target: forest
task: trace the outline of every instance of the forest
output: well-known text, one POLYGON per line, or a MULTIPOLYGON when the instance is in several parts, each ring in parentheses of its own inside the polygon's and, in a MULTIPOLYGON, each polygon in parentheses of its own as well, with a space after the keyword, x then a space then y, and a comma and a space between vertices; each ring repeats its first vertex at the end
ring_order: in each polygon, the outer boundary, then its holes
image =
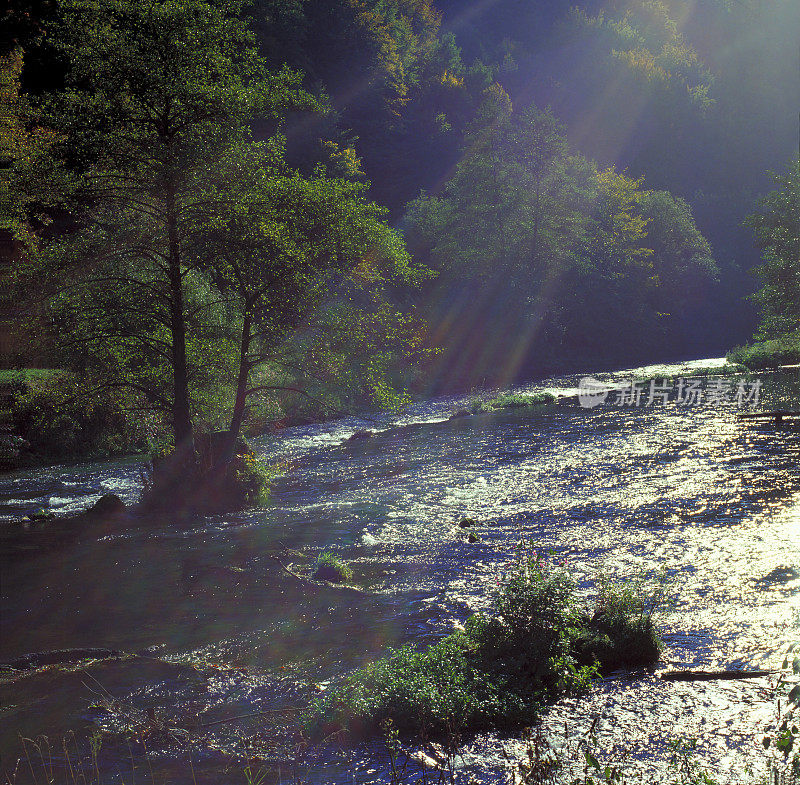
MULTIPOLYGON (((160 440, 166 428, 180 442, 192 431, 334 415, 360 407, 398 407, 412 395, 508 384, 601 360, 610 365, 724 352, 751 339, 779 341, 784 359, 797 357, 797 118, 784 98, 797 94, 797 3, 738 0, 534 4, 508 0, 466 8, 423 1, 312 0, 237 2, 40 2, 14 2, 5 13, 2 57, 5 116, 4 368, 57 368, 80 390, 96 390, 105 415, 120 424, 109 450, 160 440), (123 422, 129 409, 148 410, 146 432, 127 433, 123 422), (791 237, 778 249, 774 237, 780 212, 791 237), (780 186, 767 198, 772 175, 780 186)), ((43 381, 17 415, 31 435, 45 428, 43 409, 58 409, 43 381)), ((70 415, 78 442, 107 441, 81 403, 70 415)))

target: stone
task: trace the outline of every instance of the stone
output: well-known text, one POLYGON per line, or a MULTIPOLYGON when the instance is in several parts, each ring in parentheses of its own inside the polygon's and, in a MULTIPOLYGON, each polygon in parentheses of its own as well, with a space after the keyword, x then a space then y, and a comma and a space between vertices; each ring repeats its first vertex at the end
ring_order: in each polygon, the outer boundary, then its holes
POLYGON ((319 564, 312 576, 312 579, 327 581, 333 583, 341 583, 345 582, 345 578, 343 574, 338 568, 331 564, 323 562, 324 563, 319 564))
POLYGON ((360 429, 351 435, 346 441, 348 442, 357 441, 369 438, 374 435, 374 431, 365 429, 360 429))
POLYGON ((107 517, 120 515, 125 512, 126 506, 116 494, 109 493, 102 496, 86 513, 91 515, 107 517))

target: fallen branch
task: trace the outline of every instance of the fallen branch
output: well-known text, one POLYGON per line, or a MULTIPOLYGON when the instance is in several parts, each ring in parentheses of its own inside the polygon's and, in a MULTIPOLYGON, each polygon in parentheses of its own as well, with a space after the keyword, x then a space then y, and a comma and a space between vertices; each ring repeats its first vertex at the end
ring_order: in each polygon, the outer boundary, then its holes
POLYGON ((216 725, 254 717, 265 716, 282 713, 297 713, 303 710, 302 707, 286 707, 286 708, 267 710, 224 718, 204 723, 200 723, 197 727, 204 728, 216 725))
POLYGON ((659 674, 660 678, 666 681, 696 681, 727 680, 757 678, 771 675, 780 672, 775 670, 753 670, 749 671, 739 670, 706 671, 702 670, 678 670, 674 671, 667 671, 659 674))

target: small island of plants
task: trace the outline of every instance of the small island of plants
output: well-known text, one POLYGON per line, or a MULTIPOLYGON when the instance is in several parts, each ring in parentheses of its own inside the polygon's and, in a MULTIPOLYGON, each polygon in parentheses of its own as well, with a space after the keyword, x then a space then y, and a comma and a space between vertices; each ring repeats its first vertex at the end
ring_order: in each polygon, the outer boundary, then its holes
POLYGON ((658 660, 662 644, 653 618, 665 601, 665 576, 653 581, 644 578, 618 586, 605 576, 598 579, 594 606, 588 611, 566 566, 524 547, 499 581, 493 594, 492 613, 472 615, 463 627, 423 650, 409 645, 390 652, 386 657, 354 671, 310 705, 306 718, 308 732, 318 738, 343 729, 356 736, 378 730, 387 720, 401 732, 428 735, 447 735, 490 728, 514 729, 531 724, 546 705, 564 694, 584 692, 599 673, 616 669, 651 666, 658 660))

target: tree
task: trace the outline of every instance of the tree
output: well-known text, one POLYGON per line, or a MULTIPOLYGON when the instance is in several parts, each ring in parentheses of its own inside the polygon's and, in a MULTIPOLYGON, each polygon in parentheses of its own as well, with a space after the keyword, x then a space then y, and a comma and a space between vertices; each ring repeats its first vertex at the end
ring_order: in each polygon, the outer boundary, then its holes
POLYGON ((758 244, 762 251, 762 263, 756 270, 763 284, 756 297, 762 308, 762 318, 758 338, 763 339, 774 338, 800 330, 800 161, 792 161, 784 174, 772 174, 772 180, 779 186, 757 202, 757 211, 746 219, 746 225, 753 230, 758 244))
POLYGON ((157 0, 151 3, 125 0, 61 0, 59 19, 48 33, 69 63, 66 90, 51 94, 41 104, 41 119, 60 136, 50 150, 72 177, 71 188, 64 195, 77 230, 51 246, 46 258, 49 278, 58 294, 53 300, 56 317, 65 328, 69 343, 98 365, 108 383, 135 391, 148 404, 169 411, 177 451, 192 454, 193 383, 204 376, 208 358, 200 356, 215 345, 214 319, 207 318, 216 301, 201 273, 207 261, 198 229, 225 207, 225 194, 209 201, 205 182, 229 147, 247 142, 247 124, 253 117, 313 103, 299 88, 300 75, 287 70, 269 74, 241 15, 242 5, 238 0, 157 0))
MULTIPOLYGON (((366 199, 367 183, 327 176, 325 166, 318 166, 313 176, 305 178, 285 164, 283 137, 277 135, 266 144, 249 144, 233 148, 220 165, 221 177, 209 185, 208 201, 215 202, 223 190, 225 207, 206 225, 204 246, 213 251, 206 270, 235 316, 234 323, 239 326, 235 391, 227 448, 230 453, 243 422, 248 397, 269 390, 308 394, 300 387, 253 379, 264 365, 281 368, 297 377, 309 372, 308 353, 315 353, 317 362, 337 345, 353 350, 365 340, 364 321, 372 313, 405 332, 403 343, 408 344, 410 326, 383 294, 390 280, 406 285, 419 279, 422 271, 413 267, 401 237, 384 222, 385 210, 366 199)), ((362 374, 379 362, 380 348, 373 343, 365 354, 366 369, 350 355, 349 372, 339 369, 345 386, 356 387, 362 374)), ((371 382, 385 381, 386 367, 371 382)))
POLYGON ((570 152, 563 130, 550 112, 532 108, 516 114, 509 105, 492 99, 481 124, 473 129, 462 161, 439 197, 423 197, 411 208, 409 238, 412 247, 443 275, 433 288, 429 321, 451 325, 459 332, 446 338, 454 363, 469 355, 468 383, 490 378, 495 383, 506 383, 561 364, 565 357, 619 361, 652 353, 653 343, 674 352, 681 340, 680 319, 668 320, 667 315, 683 316, 694 289, 703 290, 717 272, 707 243, 697 230, 687 204, 665 193, 645 191, 642 178, 634 179, 611 168, 600 170, 593 162, 570 152))

